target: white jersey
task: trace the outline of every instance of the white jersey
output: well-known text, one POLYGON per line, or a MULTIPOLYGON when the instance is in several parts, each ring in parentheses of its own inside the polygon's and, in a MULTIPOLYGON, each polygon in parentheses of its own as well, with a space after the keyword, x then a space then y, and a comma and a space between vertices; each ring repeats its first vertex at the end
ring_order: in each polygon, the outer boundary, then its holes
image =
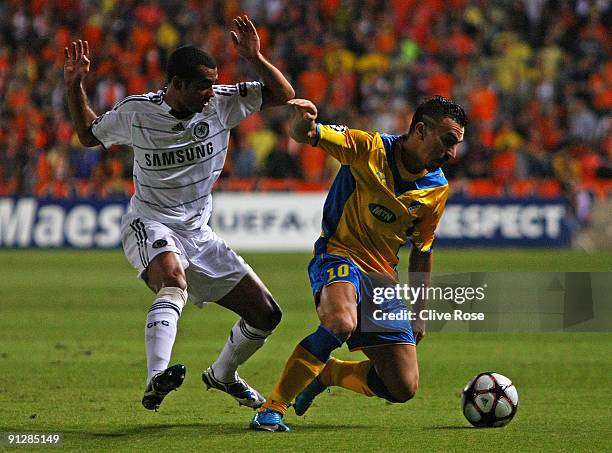
POLYGON ((134 172, 135 193, 130 202, 129 210, 150 219, 181 229, 196 229, 207 223, 210 217, 212 205, 211 189, 221 172, 225 162, 231 129, 252 113, 261 109, 262 103, 261 85, 258 81, 232 85, 213 85, 215 94, 203 111, 185 119, 178 119, 170 113, 171 109, 164 101, 165 91, 128 97, 121 101, 110 111, 98 117, 91 126, 92 133, 107 148, 114 144, 131 146, 134 153, 134 172))

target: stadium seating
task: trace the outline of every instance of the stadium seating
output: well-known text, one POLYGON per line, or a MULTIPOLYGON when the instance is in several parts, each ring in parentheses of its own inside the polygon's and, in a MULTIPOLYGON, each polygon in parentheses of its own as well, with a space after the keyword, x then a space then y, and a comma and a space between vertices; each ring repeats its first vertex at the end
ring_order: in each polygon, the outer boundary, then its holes
POLYGON ((538 183, 537 190, 537 194, 542 197, 547 198, 553 198, 561 196, 562 192, 561 188, 561 184, 557 180, 551 179, 544 179, 538 183))
POLYGON ((295 182, 293 179, 279 179, 267 178, 263 178, 258 181, 257 185, 257 189, 264 192, 269 191, 293 191, 295 182))
MULTIPOLYGON (((219 12, 210 16, 201 2, 175 2, 171 15, 164 11, 163 3, 121 2, 5 2, 0 33, 7 38, 0 43, 0 83, 3 101, 0 131, 0 194, 63 198, 95 194, 99 198, 133 194, 129 151, 83 153, 75 136, 64 103, 62 78, 63 47, 79 37, 89 40, 94 60, 86 87, 93 109, 101 114, 126 95, 161 88, 165 82, 164 67, 168 53, 190 36, 200 36, 201 42, 219 62, 219 83, 230 83, 254 77, 223 35, 232 25, 232 14, 242 10, 256 18, 264 51, 293 82, 299 95, 315 99, 324 121, 392 133, 407 131, 414 106, 426 97, 440 93, 462 100, 470 116, 462 162, 470 162, 470 150, 478 150, 479 170, 474 172, 460 164, 456 170, 455 192, 476 197, 559 197, 562 193, 559 180, 566 180, 552 162, 561 154, 566 154, 564 165, 578 177, 577 186, 602 199, 611 196, 610 181, 600 177, 611 173, 609 115, 612 106, 611 69, 605 22, 610 16, 610 2, 595 2, 587 11, 558 2, 535 2, 526 16, 526 2, 496 2, 493 9, 480 2, 425 2, 421 9, 405 7, 409 2, 389 2, 394 11, 385 16, 375 2, 360 2, 361 8, 344 10, 343 2, 312 0, 308 9, 291 9, 293 32, 282 36, 288 16, 251 10, 259 2, 210 0, 208 7, 219 12), (358 43, 350 30, 342 24, 356 22, 367 32, 358 43), (129 32, 114 25, 118 16, 130 18, 129 32), (205 16, 210 33, 197 34, 198 21, 205 16), (574 46, 575 37, 589 36, 589 46, 574 46), (313 22, 317 22, 317 36, 304 41, 313 22), (384 31, 376 26, 382 19, 390 21, 384 31), (436 14, 419 13, 435 6, 436 14), (459 179, 477 178, 464 186, 459 179), (185 16, 199 19, 182 23, 185 16), (580 71, 588 66, 588 78, 580 71)), ((325 191, 333 175, 327 155, 316 147, 287 145, 301 177, 289 180, 268 179, 267 157, 286 132, 285 115, 281 110, 254 114, 237 128, 229 148, 246 159, 228 159, 224 176, 215 187, 230 191, 325 191)))
POLYGON ((467 186, 467 195, 472 197, 479 198, 500 197, 503 193, 503 187, 490 179, 476 179, 469 182, 467 186))

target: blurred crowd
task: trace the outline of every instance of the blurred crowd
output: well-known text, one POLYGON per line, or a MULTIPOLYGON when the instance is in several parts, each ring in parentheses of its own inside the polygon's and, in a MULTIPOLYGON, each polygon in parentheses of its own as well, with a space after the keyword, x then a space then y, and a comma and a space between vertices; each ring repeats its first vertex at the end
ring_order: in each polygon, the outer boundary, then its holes
MULTIPOLYGON (((257 79, 251 67, 236 54, 229 37, 233 17, 246 12, 258 27, 263 53, 288 76, 299 97, 311 99, 319 108, 321 121, 398 134, 407 130, 416 104, 435 93, 450 97, 465 106, 469 116, 466 138, 456 160, 446 165, 445 172, 459 190, 470 180, 486 181, 492 188, 502 192, 527 181, 554 179, 563 189, 609 180, 612 176, 612 73, 609 0, 418 0, 28 0, 2 0, 0 4, 0 196, 17 194, 56 197, 121 197, 131 193, 132 153, 120 147, 84 149, 75 137, 65 104, 62 74, 63 48, 76 38, 88 39, 93 61, 86 87, 95 112, 103 113, 128 94, 156 91, 165 85, 164 67, 169 52, 181 44, 196 44, 208 50, 219 64, 219 84, 257 79)), ((288 111, 283 108, 249 117, 232 134, 231 147, 221 185, 228 181, 289 180, 324 187, 338 169, 322 151, 290 141, 286 133, 288 111)))

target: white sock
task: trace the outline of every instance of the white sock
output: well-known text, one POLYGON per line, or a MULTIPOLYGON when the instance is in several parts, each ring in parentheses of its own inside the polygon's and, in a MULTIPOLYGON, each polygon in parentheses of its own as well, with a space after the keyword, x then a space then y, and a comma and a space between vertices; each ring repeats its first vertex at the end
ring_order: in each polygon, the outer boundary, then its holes
POLYGON ((220 381, 226 383, 238 380, 237 372, 237 368, 255 353, 265 342, 272 331, 264 331, 250 326, 241 318, 232 328, 228 339, 223 349, 215 362, 211 365, 215 378, 220 381))
POLYGON ((152 305, 147 315, 145 327, 145 337, 148 371, 147 384, 154 375, 163 371, 168 367, 177 330, 177 324, 184 305, 187 299, 187 292, 177 287, 167 287, 162 289, 157 293, 157 297, 152 305))

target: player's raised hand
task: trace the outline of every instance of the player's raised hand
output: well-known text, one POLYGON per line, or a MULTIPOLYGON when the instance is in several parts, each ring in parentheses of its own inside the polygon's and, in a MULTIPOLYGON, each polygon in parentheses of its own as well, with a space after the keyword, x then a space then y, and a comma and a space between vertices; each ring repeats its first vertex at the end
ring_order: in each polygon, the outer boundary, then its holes
POLYGON ((79 40, 71 43, 70 48, 66 47, 64 49, 65 62, 64 63, 64 80, 67 85, 75 83, 80 83, 89 71, 90 69, 89 47, 87 41, 79 40))
POLYGON ((310 100, 304 99, 294 99, 287 101, 287 104, 293 106, 297 114, 302 116, 303 120, 308 121, 313 121, 317 118, 318 112, 316 106, 310 100))
POLYGON ((293 139, 301 143, 312 143, 316 137, 316 127, 315 122, 318 113, 316 107, 311 101, 304 99, 293 99, 286 102, 295 109, 290 125, 290 134, 293 139))
POLYGON ((232 40, 239 54, 246 59, 249 60, 256 58, 260 52, 260 39, 254 25, 247 15, 235 17, 234 21, 237 31, 230 31, 232 40))

